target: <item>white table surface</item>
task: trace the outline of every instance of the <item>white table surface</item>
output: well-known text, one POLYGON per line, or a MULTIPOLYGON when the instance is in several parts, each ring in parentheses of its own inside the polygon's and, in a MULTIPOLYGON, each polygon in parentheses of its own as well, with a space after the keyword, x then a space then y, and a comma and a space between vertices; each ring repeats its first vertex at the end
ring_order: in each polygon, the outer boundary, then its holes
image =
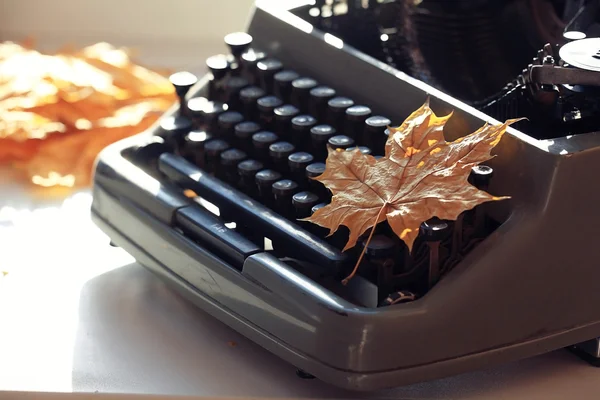
MULTIPOLYGON (((360 394, 342 391, 315 380, 301 380, 295 376, 295 369, 185 301, 123 251, 108 245, 108 239, 89 219, 90 195, 86 192, 77 193, 63 200, 37 200, 0 172, 0 238, 0 270, 8 270, 8 275, 0 280, 0 391, 26 391, 100 393, 273 398, 349 398, 364 397, 386 399, 596 399, 600 390, 600 370, 589 366, 566 351, 560 351, 516 363, 445 379, 376 393, 360 394)), ((14 397, 16 393, 4 393, 5 398, 14 397)))

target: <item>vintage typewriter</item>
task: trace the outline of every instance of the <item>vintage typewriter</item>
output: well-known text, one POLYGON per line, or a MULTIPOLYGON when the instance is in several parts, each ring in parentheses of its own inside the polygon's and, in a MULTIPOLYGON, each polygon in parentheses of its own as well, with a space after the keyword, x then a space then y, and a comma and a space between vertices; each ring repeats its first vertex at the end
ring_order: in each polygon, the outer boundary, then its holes
MULTIPOLYGON (((93 190, 92 219, 110 238, 193 303, 310 376, 348 389, 371 390, 438 378, 568 347, 594 361, 599 355, 596 337, 600 336, 600 275, 599 190, 595 176, 600 167, 600 137, 598 131, 599 39, 548 41, 507 55, 503 46, 491 47, 486 16, 495 15, 502 4, 523 6, 526 2, 458 2, 426 1, 321 1, 290 5, 256 2, 246 31, 225 36, 231 54, 210 56, 204 76, 179 71, 171 77, 181 101, 150 130, 107 147, 97 160, 93 190), (332 236, 316 225, 301 221, 330 200, 330 193, 313 178, 323 172, 328 146, 342 151, 357 147, 374 156, 382 156, 389 126, 396 126, 428 99, 437 115, 454 112, 444 131, 447 141, 508 117, 529 117, 519 127, 510 128, 496 149, 497 158, 471 171, 471 183, 493 194, 511 195, 511 200, 476 207, 453 221, 430 220, 422 224, 414 250, 409 254, 401 242, 382 227, 368 245, 358 275, 345 286, 341 281, 353 266, 366 241, 362 240, 350 251, 341 252, 347 233, 342 229, 332 236), (490 70, 471 73, 466 66, 440 68, 449 57, 471 57, 475 54, 431 52, 434 34, 445 37, 445 47, 460 46, 467 36, 480 38, 471 44, 488 50, 477 57, 488 57, 490 70), (497 63, 501 51, 518 69, 497 63)), ((581 8, 590 11, 590 4, 579 5, 568 19, 582 27, 559 30, 580 38, 592 32, 594 18, 581 22, 581 8)))

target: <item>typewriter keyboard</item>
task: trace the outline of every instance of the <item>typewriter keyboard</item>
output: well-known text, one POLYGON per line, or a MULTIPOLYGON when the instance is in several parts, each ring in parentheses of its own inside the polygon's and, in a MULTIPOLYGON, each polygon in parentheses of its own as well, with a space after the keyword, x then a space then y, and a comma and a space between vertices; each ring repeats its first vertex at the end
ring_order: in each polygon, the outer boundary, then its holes
MULTIPOLYGON (((175 73, 171 78, 180 99, 180 106, 174 114, 163 118, 155 134, 163 139, 166 150, 156 165, 160 173, 218 216, 222 224, 215 232, 213 220, 203 228, 212 232, 208 241, 219 246, 224 243, 237 250, 227 256, 234 262, 253 252, 267 250, 296 266, 316 271, 318 279, 328 279, 338 283, 352 271, 370 232, 352 249, 342 253, 348 234, 345 226, 329 237, 328 230, 301 220, 330 202, 331 194, 323 185, 312 179, 324 172, 328 147, 344 151, 359 148, 363 153, 383 157, 388 125, 398 125, 403 121, 393 121, 370 107, 347 96, 336 87, 294 70, 294 65, 287 65, 252 46, 252 37, 244 33, 234 33, 224 37, 231 54, 211 56, 206 62, 208 69, 207 82, 197 94, 189 91, 199 80, 188 72, 175 73)), ((422 224, 419 237, 411 254, 385 223, 378 225, 355 277, 344 289, 359 298, 360 287, 374 288, 376 295, 375 306, 384 306, 413 300, 423 295, 473 247, 495 228, 486 214, 484 205, 462 214, 457 221, 430 220, 422 224)), ((206 232, 200 232, 197 225, 202 223, 202 215, 180 215, 177 226, 189 235, 206 238, 206 232)), ((491 167, 479 166, 472 171, 471 182, 482 189, 486 188, 493 174, 491 167)))

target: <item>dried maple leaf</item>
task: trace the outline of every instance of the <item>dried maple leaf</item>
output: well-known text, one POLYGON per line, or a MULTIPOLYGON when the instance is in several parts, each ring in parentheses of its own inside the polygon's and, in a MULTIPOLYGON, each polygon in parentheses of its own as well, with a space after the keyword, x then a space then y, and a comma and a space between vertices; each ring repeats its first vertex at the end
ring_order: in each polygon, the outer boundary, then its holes
POLYGON ((451 142, 446 142, 443 135, 444 126, 451 116, 437 117, 430 108, 428 101, 409 116, 400 127, 390 129, 390 135, 386 144, 385 157, 378 159, 362 153, 357 149, 353 151, 341 151, 329 150, 325 172, 315 179, 330 189, 333 195, 330 204, 321 208, 306 220, 329 229, 331 235, 343 224, 350 232, 344 251, 354 246, 359 238, 370 228, 385 220, 411 251, 421 223, 435 217, 445 220, 454 220, 463 212, 485 202, 509 198, 493 196, 471 185, 467 180, 473 167, 492 158, 491 150, 500 141, 508 126, 517 120, 512 120, 498 126, 487 124, 475 132, 451 142))

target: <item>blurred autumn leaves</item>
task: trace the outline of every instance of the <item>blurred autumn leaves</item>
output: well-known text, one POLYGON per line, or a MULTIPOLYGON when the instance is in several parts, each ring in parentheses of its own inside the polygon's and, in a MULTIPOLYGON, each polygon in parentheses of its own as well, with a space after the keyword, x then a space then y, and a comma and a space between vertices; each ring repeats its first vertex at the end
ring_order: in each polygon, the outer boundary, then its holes
POLYGON ((52 54, 45 54, 35 50, 30 46, 8 42, 0 44, 0 167, 7 166, 14 168, 23 179, 36 185, 47 187, 84 187, 90 185, 94 161, 100 150, 113 142, 141 132, 152 125, 175 101, 176 96, 165 72, 154 71, 136 64, 132 60, 128 50, 101 43, 78 50, 65 50, 52 54))

